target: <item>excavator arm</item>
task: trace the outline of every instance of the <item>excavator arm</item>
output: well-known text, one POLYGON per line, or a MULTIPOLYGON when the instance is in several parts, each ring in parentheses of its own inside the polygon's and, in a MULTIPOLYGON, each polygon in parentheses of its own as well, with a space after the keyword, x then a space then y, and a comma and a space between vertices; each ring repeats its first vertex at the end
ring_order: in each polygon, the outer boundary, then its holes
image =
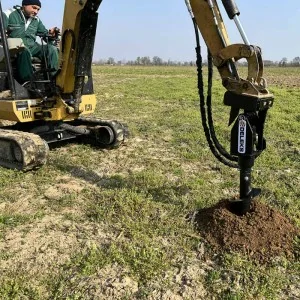
POLYGON ((234 19, 241 34, 245 44, 230 44, 229 38, 222 18, 218 4, 216 0, 191 0, 186 2, 190 12, 195 20, 203 38, 213 58, 213 61, 219 72, 223 82, 224 87, 228 90, 236 93, 257 96, 263 95, 264 96, 268 94, 265 81, 263 78, 263 62, 260 48, 250 44, 238 18, 240 13, 234 1, 230 0, 221 0, 224 6, 230 19, 234 19), (240 78, 236 67, 235 62, 243 58, 247 60, 248 66, 248 74, 246 79, 240 78))
MULTIPOLYGON (((267 146, 264 137, 264 126, 268 109, 273 105, 273 96, 267 89, 266 82, 263 76, 263 61, 260 48, 250 44, 239 19, 240 13, 237 6, 233 0, 221 0, 230 19, 234 20, 244 42, 239 44, 230 44, 227 32, 216 0, 185 0, 188 9, 193 20, 197 35, 199 30, 207 46, 209 55, 212 59, 213 64, 217 68, 222 80, 222 84, 227 90, 224 95, 224 104, 231 107, 229 125, 234 124, 231 130, 230 154, 221 146, 216 137, 213 124, 211 108, 211 84, 209 85, 207 100, 205 104, 203 90, 202 69, 197 58, 198 69, 200 73, 198 83, 200 98, 200 104, 203 128, 209 145, 212 152, 223 164, 240 169, 240 198, 231 202, 231 210, 238 214, 243 214, 249 211, 252 199, 260 193, 260 189, 251 187, 251 172, 255 160, 267 146), (248 75, 244 80, 238 73, 236 62, 241 59, 246 59, 248 64, 248 75)), ((209 84, 212 83, 212 65, 210 67, 209 84)), ((199 52, 200 45, 197 45, 197 57, 201 56, 199 52)))
POLYGON ((63 21, 62 35, 60 49, 60 71, 56 79, 56 83, 60 88, 63 94, 71 94, 75 100, 73 105, 76 113, 80 112, 79 107, 81 100, 81 96, 85 85, 89 85, 89 89, 92 89, 91 73, 91 69, 96 32, 98 15, 97 11, 102 1, 103 0, 80 0, 76 1, 65 1, 65 5, 63 21))
MULTIPOLYGON (((219 52, 229 45, 230 43, 228 35, 221 15, 216 1, 210 2, 204 0, 196 1, 191 1, 186 1, 190 13, 193 19, 194 18, 204 40, 209 50, 213 57, 217 57, 219 52)), ((218 66, 218 70, 222 78, 234 77, 233 73, 228 64, 223 64, 218 66)))

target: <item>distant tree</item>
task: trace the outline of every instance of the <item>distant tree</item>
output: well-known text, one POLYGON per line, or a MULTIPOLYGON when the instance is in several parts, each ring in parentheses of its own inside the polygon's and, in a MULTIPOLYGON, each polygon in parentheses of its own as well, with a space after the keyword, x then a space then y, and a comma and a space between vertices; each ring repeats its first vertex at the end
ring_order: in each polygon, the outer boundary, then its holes
POLYGON ((300 57, 298 56, 293 59, 291 64, 294 66, 300 66, 300 57))
POLYGON ((113 57, 109 57, 107 61, 107 64, 112 65, 116 64, 115 63, 115 61, 113 57))
POLYGON ((286 57, 283 57, 279 63, 279 66, 283 67, 287 66, 288 60, 286 57))
POLYGON ((274 62, 271 60, 264 60, 263 62, 265 67, 266 66, 267 67, 276 65, 275 62, 274 62))
POLYGON ((98 65, 103 65, 107 63, 107 61, 102 59, 99 59, 95 61, 94 60, 93 64, 98 65))
POLYGON ((141 64, 144 65, 150 65, 151 63, 151 59, 147 56, 143 57, 141 59, 141 64))
POLYGON ((136 59, 135 63, 136 65, 140 65, 141 63, 141 58, 139 55, 136 59))
POLYGON ((152 60, 154 66, 155 65, 163 65, 163 61, 160 57, 156 56, 154 56, 152 60))
POLYGON ((167 65, 171 65, 169 66, 174 65, 176 64, 172 61, 172 60, 168 59, 167 64, 167 65))
MULTIPOLYGON (((128 60, 124 59, 116 61, 113 57, 109 57, 108 59, 98 59, 94 61, 93 60, 93 64, 98 65, 106 65, 104 64, 113 65, 143 65, 172 66, 196 66, 196 61, 178 61, 169 59, 165 61, 161 58, 158 56, 154 56, 152 59, 148 56, 139 56, 134 60, 128 60)), ((280 62, 264 61, 265 65, 272 65, 272 63, 279 66, 292 65, 292 64, 300 66, 300 57, 295 57, 291 63, 288 63, 287 58, 283 58, 280 62)), ((207 65, 207 60, 204 59, 203 62, 202 62, 204 66, 207 65)), ((244 63, 239 61, 238 60, 238 65, 244 65, 244 63)))

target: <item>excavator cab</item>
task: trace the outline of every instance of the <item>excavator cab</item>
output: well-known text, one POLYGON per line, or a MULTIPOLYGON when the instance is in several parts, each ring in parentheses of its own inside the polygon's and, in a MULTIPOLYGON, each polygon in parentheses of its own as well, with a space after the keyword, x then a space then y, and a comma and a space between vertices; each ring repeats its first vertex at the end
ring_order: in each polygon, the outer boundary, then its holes
MULTIPOLYGON (((115 148, 122 144, 127 135, 127 126, 115 120, 106 120, 88 116, 94 112, 96 107, 96 97, 94 93, 92 74, 91 68, 98 15, 97 10, 101 2, 100 0, 92 0, 80 1, 66 0, 59 53, 60 59, 59 71, 54 76, 50 76, 52 71, 47 66, 46 61, 32 61, 35 70, 34 75, 29 82, 21 83, 17 81, 14 59, 17 54, 25 48, 21 40, 7 38, 4 26, 2 7, 0 0, 0 31, 1 41, 0 54, 2 58, 0 72, 0 119, 10 121, 10 126, 0 127, 0 166, 22 170, 29 170, 38 168, 46 162, 49 149, 49 145, 56 145, 63 141, 72 141, 90 143, 97 147, 115 148)), ((41 36, 42 40, 47 40, 48 36, 41 36)))
MULTIPOLYGON (((39 58, 33 57, 31 59, 33 71, 33 75, 30 81, 22 82, 18 80, 16 59, 18 54, 25 49, 24 43, 21 38, 7 38, 8 54, 4 51, 4 45, 0 43, 0 93, 6 90, 10 90, 9 82, 8 79, 9 73, 8 69, 11 69, 15 85, 18 85, 21 90, 20 85, 24 87, 29 93, 30 98, 35 98, 48 95, 50 94, 54 84, 55 84, 55 80, 49 75, 52 70, 49 69, 47 65, 46 58, 47 52, 43 53, 43 58, 41 61, 39 58), (7 63, 11 63, 11 68, 7 67, 7 63)), ((41 43, 44 44, 44 36, 41 36, 41 43)), ((2 24, 0 20, 0 27, 2 24)))

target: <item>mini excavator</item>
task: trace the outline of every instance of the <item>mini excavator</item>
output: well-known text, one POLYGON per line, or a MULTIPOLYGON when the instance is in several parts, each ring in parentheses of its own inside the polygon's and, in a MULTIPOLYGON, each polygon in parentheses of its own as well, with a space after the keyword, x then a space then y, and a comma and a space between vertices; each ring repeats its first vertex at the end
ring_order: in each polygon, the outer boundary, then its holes
MULTIPOLYGON (((49 77, 46 66, 36 66, 36 73, 30 83, 25 86, 16 81, 13 57, 22 47, 7 37, 3 25, 1 1, 0 2, 0 28, 3 58, 0 62, 0 119, 17 122, 17 124, 0 129, 0 165, 5 167, 28 170, 39 167, 45 163, 49 144, 69 140, 79 140, 110 148, 119 146, 127 136, 126 126, 116 121, 98 119, 86 116, 95 111, 96 99, 94 94, 91 68, 98 14, 97 12, 102 0, 65 0, 65 7, 60 46, 60 68, 55 77, 49 77)), ((201 117, 205 135, 212 153, 223 163, 240 170, 240 198, 232 202, 232 210, 239 214, 249 211, 251 200, 260 193, 260 189, 251 187, 251 172, 255 160, 267 146, 264 137, 264 126, 268 109, 272 107, 274 99, 267 89, 266 82, 263 77, 263 61, 260 48, 250 44, 239 19, 240 11, 233 0, 221 0, 229 18, 235 22, 244 42, 239 44, 230 44, 227 32, 216 0, 184 0, 193 21, 196 39, 196 50, 201 117), (230 152, 229 154, 217 139, 213 125, 211 97, 213 65, 217 68, 226 91, 224 95, 224 104, 230 107, 229 125, 233 125, 231 131, 230 152), (206 100, 204 94, 202 70, 202 61, 199 30, 208 49, 208 88, 206 100), (248 74, 246 79, 241 78, 238 72, 236 62, 241 59, 246 59, 248 64, 248 74)))
MULTIPOLYGON (((127 126, 115 120, 103 120, 87 116, 95 111, 96 103, 96 97, 94 93, 91 69, 98 15, 97 10, 102 0, 66 0, 65 4, 60 46, 60 67, 55 77, 49 75, 54 72, 46 66, 46 61, 33 61, 34 75, 30 82, 21 85, 16 79, 16 65, 13 60, 16 54, 23 49, 22 40, 15 38, 7 38, 3 23, 2 6, 0 1, 0 29, 2 45, 0 49, 0 119, 11 121, 16 124, 0 128, 0 165, 9 168, 21 170, 29 170, 37 168, 45 164, 50 144, 73 140, 90 143, 96 146, 107 148, 116 148, 123 142, 127 134, 127 126)), ((46 35, 41 36, 41 42, 51 37, 46 35)))

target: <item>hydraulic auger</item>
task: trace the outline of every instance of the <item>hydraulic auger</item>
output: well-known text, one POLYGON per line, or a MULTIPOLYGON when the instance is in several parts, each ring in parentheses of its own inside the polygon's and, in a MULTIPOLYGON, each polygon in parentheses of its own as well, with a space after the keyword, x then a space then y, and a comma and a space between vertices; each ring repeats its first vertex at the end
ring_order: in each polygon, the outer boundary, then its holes
POLYGON ((196 47, 198 78, 198 85, 202 123, 207 141, 212 152, 218 160, 230 167, 238 168, 240 172, 240 191, 239 199, 230 201, 230 210, 236 214, 242 215, 250 211, 251 203, 254 197, 260 194, 260 189, 251 187, 251 173, 256 159, 266 147, 266 142, 264 136, 264 127, 268 109, 273 106, 274 96, 268 92, 263 76, 263 63, 260 47, 251 45, 239 20, 240 13, 234 1, 230 0, 221 0, 229 18, 234 20, 245 44, 230 44, 218 5, 216 0, 185 0, 193 21, 196 37, 196 47), (227 89, 224 95, 224 104, 231 107, 229 122, 229 126, 234 123, 231 131, 230 154, 225 150, 216 137, 213 123, 211 102, 212 94, 212 85, 213 65, 217 67, 221 77, 223 86, 227 89), (200 31, 208 49, 208 87, 207 96, 205 102, 202 68, 202 60, 199 35, 200 31), (236 61, 244 57, 248 63, 248 75, 246 79, 240 78, 237 70, 236 61))

